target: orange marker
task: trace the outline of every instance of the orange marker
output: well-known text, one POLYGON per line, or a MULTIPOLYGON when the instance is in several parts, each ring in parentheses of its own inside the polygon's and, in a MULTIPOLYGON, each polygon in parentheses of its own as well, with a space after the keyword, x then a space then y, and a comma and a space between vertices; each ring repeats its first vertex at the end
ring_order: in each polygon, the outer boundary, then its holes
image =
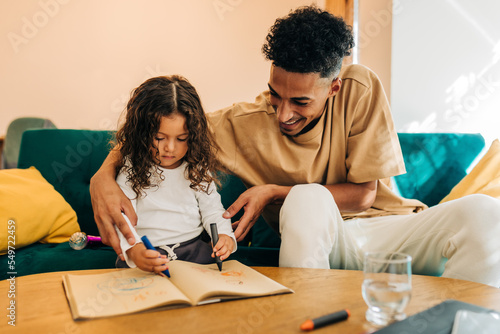
POLYGON ((339 322, 347 319, 350 315, 350 311, 347 309, 330 314, 311 320, 306 320, 300 327, 301 330, 306 331, 310 331, 321 327, 339 322))

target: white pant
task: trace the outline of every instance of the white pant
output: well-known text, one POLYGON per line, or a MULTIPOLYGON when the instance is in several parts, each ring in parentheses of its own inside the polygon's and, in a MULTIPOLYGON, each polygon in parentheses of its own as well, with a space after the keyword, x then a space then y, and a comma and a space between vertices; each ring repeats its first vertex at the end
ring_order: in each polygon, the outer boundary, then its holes
POLYGON ((416 214, 357 219, 343 221, 333 197, 325 187, 316 184, 294 186, 284 202, 280 214, 280 231, 281 235, 280 266, 285 267, 327 268, 338 269, 362 269, 364 251, 386 251, 407 253, 413 257, 412 268, 414 274, 438 275, 478 282, 498 287, 500 286, 500 201, 487 195, 472 195, 435 206, 416 214))

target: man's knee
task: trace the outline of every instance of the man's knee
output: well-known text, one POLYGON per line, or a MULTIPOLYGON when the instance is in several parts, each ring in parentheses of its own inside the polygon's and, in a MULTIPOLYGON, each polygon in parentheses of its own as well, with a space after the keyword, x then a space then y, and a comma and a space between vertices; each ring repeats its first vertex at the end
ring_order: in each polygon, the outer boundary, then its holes
POLYGON ((500 228, 500 200, 487 195, 479 194, 472 194, 456 200, 450 203, 453 207, 450 213, 454 215, 457 223, 462 223, 467 228, 478 231, 485 229, 487 230, 491 228, 500 228))
POLYGON ((461 198, 454 201, 455 208, 460 215, 473 216, 477 217, 478 214, 485 213, 489 215, 498 216, 500 213, 500 200, 487 195, 481 194, 473 194, 461 198))
POLYGON ((491 196, 482 194, 473 194, 462 197, 460 200, 461 200, 468 205, 477 206, 482 206, 486 207, 493 206, 498 206, 500 205, 500 201, 497 199, 491 196))
POLYGON ((317 230, 319 232, 323 230, 325 231, 329 229, 328 225, 325 222, 332 219, 338 209, 330 192, 324 186, 317 184, 305 184, 292 187, 283 204, 280 214, 280 232, 282 233, 285 226, 289 233, 302 233, 304 228, 317 230))
POLYGON ((296 185, 292 187, 283 204, 283 207, 290 206, 294 208, 298 207, 304 207, 308 209, 318 205, 328 205, 335 204, 333 198, 332 194, 323 186, 319 184, 314 183, 312 184, 306 184, 296 185))

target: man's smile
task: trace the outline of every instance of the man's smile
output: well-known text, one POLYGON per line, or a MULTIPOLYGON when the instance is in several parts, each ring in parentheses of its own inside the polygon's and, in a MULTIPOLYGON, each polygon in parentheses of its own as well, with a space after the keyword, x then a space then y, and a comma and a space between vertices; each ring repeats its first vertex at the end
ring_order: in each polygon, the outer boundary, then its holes
POLYGON ((280 122, 279 127, 285 131, 290 131, 298 127, 304 119, 305 118, 296 118, 298 119, 294 119, 284 122, 280 122))

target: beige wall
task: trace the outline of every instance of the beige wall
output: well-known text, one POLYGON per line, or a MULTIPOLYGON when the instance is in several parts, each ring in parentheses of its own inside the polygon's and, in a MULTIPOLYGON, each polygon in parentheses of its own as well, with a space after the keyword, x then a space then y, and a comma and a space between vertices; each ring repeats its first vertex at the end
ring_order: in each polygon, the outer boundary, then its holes
MULTIPOLYGON (((313 2, 309 0, 193 0, 189 1, 159 0, 140 1, 104 0, 21 0, 23 1, 0 1, 0 115, 0 136, 4 134, 9 123, 17 117, 34 116, 50 118, 60 128, 114 129, 131 91, 147 78, 158 75, 179 73, 188 78, 197 88, 207 111, 212 111, 238 101, 250 101, 267 86, 269 63, 264 60, 260 50, 268 29, 276 18, 287 14, 290 9, 313 2)), ((316 1, 321 7, 324 1, 316 1)))
MULTIPOLYGON (((383 85, 390 102, 391 82, 391 53, 393 0, 358 0, 359 5, 358 12, 359 21, 358 32, 358 62, 369 67, 377 73, 383 85)), ((398 6, 395 6, 396 11, 398 6)))

